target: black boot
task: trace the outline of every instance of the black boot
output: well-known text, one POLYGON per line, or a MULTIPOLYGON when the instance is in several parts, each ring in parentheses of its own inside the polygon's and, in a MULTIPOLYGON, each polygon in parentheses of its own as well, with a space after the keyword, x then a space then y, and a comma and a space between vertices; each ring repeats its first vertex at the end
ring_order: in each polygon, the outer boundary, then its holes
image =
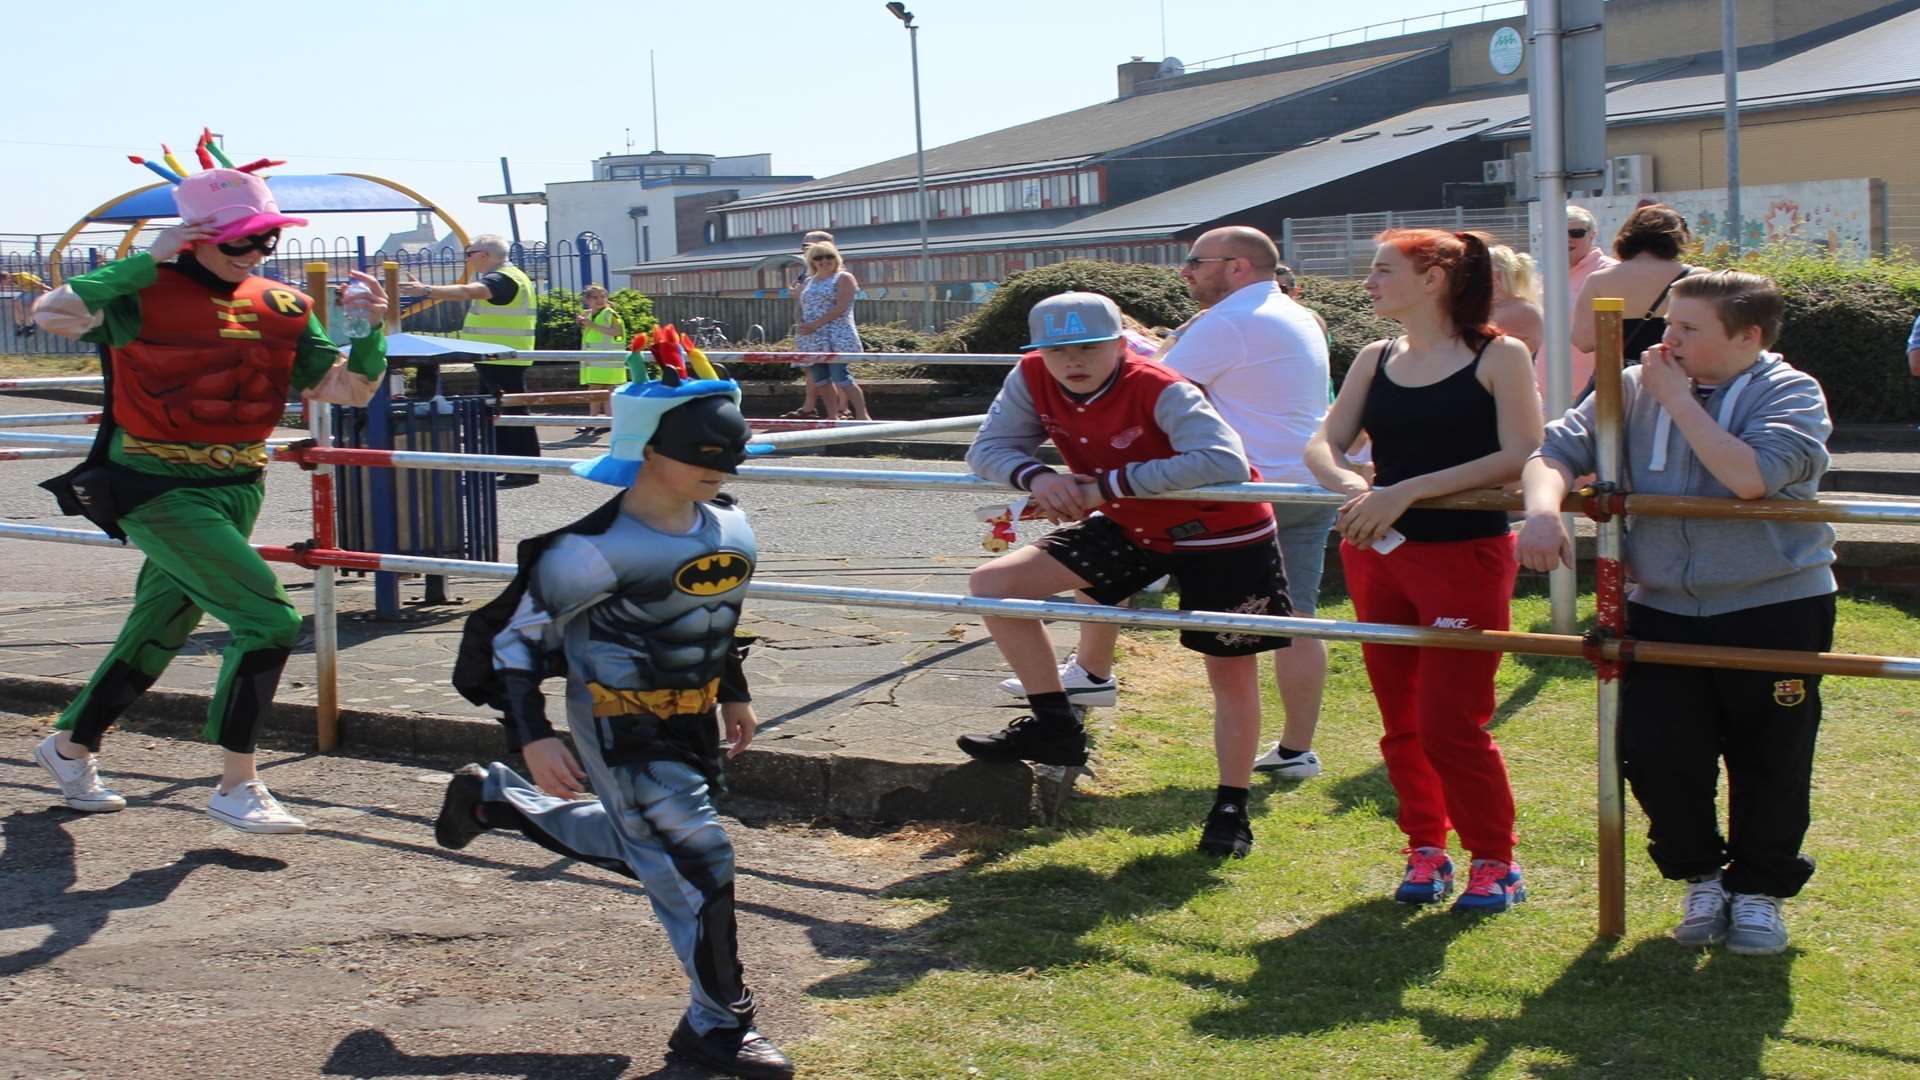
POLYGON ((1077 722, 1023 715, 1001 731, 985 735, 962 735, 957 741, 960 749, 971 757, 981 760, 1006 762, 1023 761, 1059 766, 1085 766, 1087 759, 1087 741, 1084 729, 1077 722))
POLYGON ((702 1035, 696 1033, 686 1018, 682 1018, 669 1040, 669 1050, 678 1056, 715 1071, 746 1080, 786 1080, 794 1076, 794 1068, 790 1060, 765 1037, 752 1028, 750 1014, 746 1022, 737 1027, 717 1028, 702 1035))
POLYGON ((435 824, 435 841, 442 847, 455 850, 464 848, 477 836, 488 830, 480 821, 476 813, 483 801, 485 770, 479 765, 470 763, 456 770, 446 789, 442 807, 435 824))

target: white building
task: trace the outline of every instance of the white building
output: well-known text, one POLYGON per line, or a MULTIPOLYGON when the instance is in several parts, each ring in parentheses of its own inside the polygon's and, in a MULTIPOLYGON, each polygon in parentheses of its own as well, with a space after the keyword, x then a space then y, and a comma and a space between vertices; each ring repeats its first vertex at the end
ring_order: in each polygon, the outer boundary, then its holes
POLYGON ((576 243, 579 236, 588 232, 600 238, 610 268, 674 258, 689 249, 713 242, 715 223, 706 211, 732 201, 811 180, 810 176, 773 174, 770 153, 722 157, 708 154, 670 154, 657 151, 643 154, 610 154, 593 161, 591 180, 549 182, 543 191, 483 196, 480 202, 497 205, 545 205, 549 245, 576 243))

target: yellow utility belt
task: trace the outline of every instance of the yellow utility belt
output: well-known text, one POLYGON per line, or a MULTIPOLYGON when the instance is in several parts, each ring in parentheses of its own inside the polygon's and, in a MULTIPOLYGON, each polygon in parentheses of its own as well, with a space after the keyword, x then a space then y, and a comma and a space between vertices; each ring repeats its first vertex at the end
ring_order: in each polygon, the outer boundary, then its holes
POLYGON ((143 440, 122 431, 121 448, 125 454, 151 456, 171 464, 200 466, 224 469, 237 468, 263 469, 270 463, 264 441, 242 444, 209 444, 203 445, 143 440))
POLYGON ((593 702, 593 716, 598 717, 649 715, 664 720, 683 715, 697 715, 713 711, 717 702, 719 680, 715 679, 702 688, 687 689, 632 690, 611 688, 595 683, 588 683, 593 702))

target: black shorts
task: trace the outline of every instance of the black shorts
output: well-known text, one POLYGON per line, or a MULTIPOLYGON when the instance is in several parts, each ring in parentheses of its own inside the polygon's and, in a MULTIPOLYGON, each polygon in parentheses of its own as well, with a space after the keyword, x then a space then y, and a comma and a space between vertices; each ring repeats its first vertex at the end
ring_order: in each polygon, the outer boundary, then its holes
MULTIPOLYGON (((1281 616, 1292 614, 1277 536, 1233 548, 1162 553, 1134 544, 1120 527, 1106 516, 1095 516, 1055 531, 1036 542, 1045 553, 1089 583, 1084 591, 1098 603, 1111 606, 1127 599, 1162 576, 1171 576, 1177 583, 1183 608, 1194 610, 1281 616)), ((1290 645, 1288 638, 1263 635, 1181 630, 1182 646, 1207 655, 1225 657, 1249 655, 1290 645)))

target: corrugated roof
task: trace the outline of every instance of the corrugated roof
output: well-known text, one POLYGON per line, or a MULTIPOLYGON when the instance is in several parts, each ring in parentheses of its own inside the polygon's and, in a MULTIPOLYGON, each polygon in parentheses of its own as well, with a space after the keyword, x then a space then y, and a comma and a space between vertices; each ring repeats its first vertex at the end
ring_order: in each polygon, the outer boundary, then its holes
MULTIPOLYGON (((929 177, 1041 161, 1077 161, 1119 150, 1302 93, 1371 69, 1387 66, 1431 50, 1402 52, 1120 98, 926 150, 926 170, 929 177)), ((750 200, 742 200, 730 206, 743 208, 802 194, 915 177, 915 155, 909 154, 750 200)))
MULTIPOLYGON (((1846 36, 1762 66, 1739 71, 1738 90, 1742 110, 1810 104, 1829 99, 1865 95, 1920 91, 1920 11, 1896 16, 1846 36)), ((1638 83, 1610 92, 1607 102, 1609 124, 1661 121, 1721 111, 1725 107, 1724 79, 1715 63, 1707 74, 1638 83)), ((1518 125, 1513 134, 1525 136, 1531 122, 1518 125)))
POLYGON ((1217 175, 1080 219, 1062 229, 1087 230, 1118 228, 1176 230, 1217 219, 1387 163, 1490 131, 1528 114, 1528 100, 1525 94, 1428 106, 1217 175))

